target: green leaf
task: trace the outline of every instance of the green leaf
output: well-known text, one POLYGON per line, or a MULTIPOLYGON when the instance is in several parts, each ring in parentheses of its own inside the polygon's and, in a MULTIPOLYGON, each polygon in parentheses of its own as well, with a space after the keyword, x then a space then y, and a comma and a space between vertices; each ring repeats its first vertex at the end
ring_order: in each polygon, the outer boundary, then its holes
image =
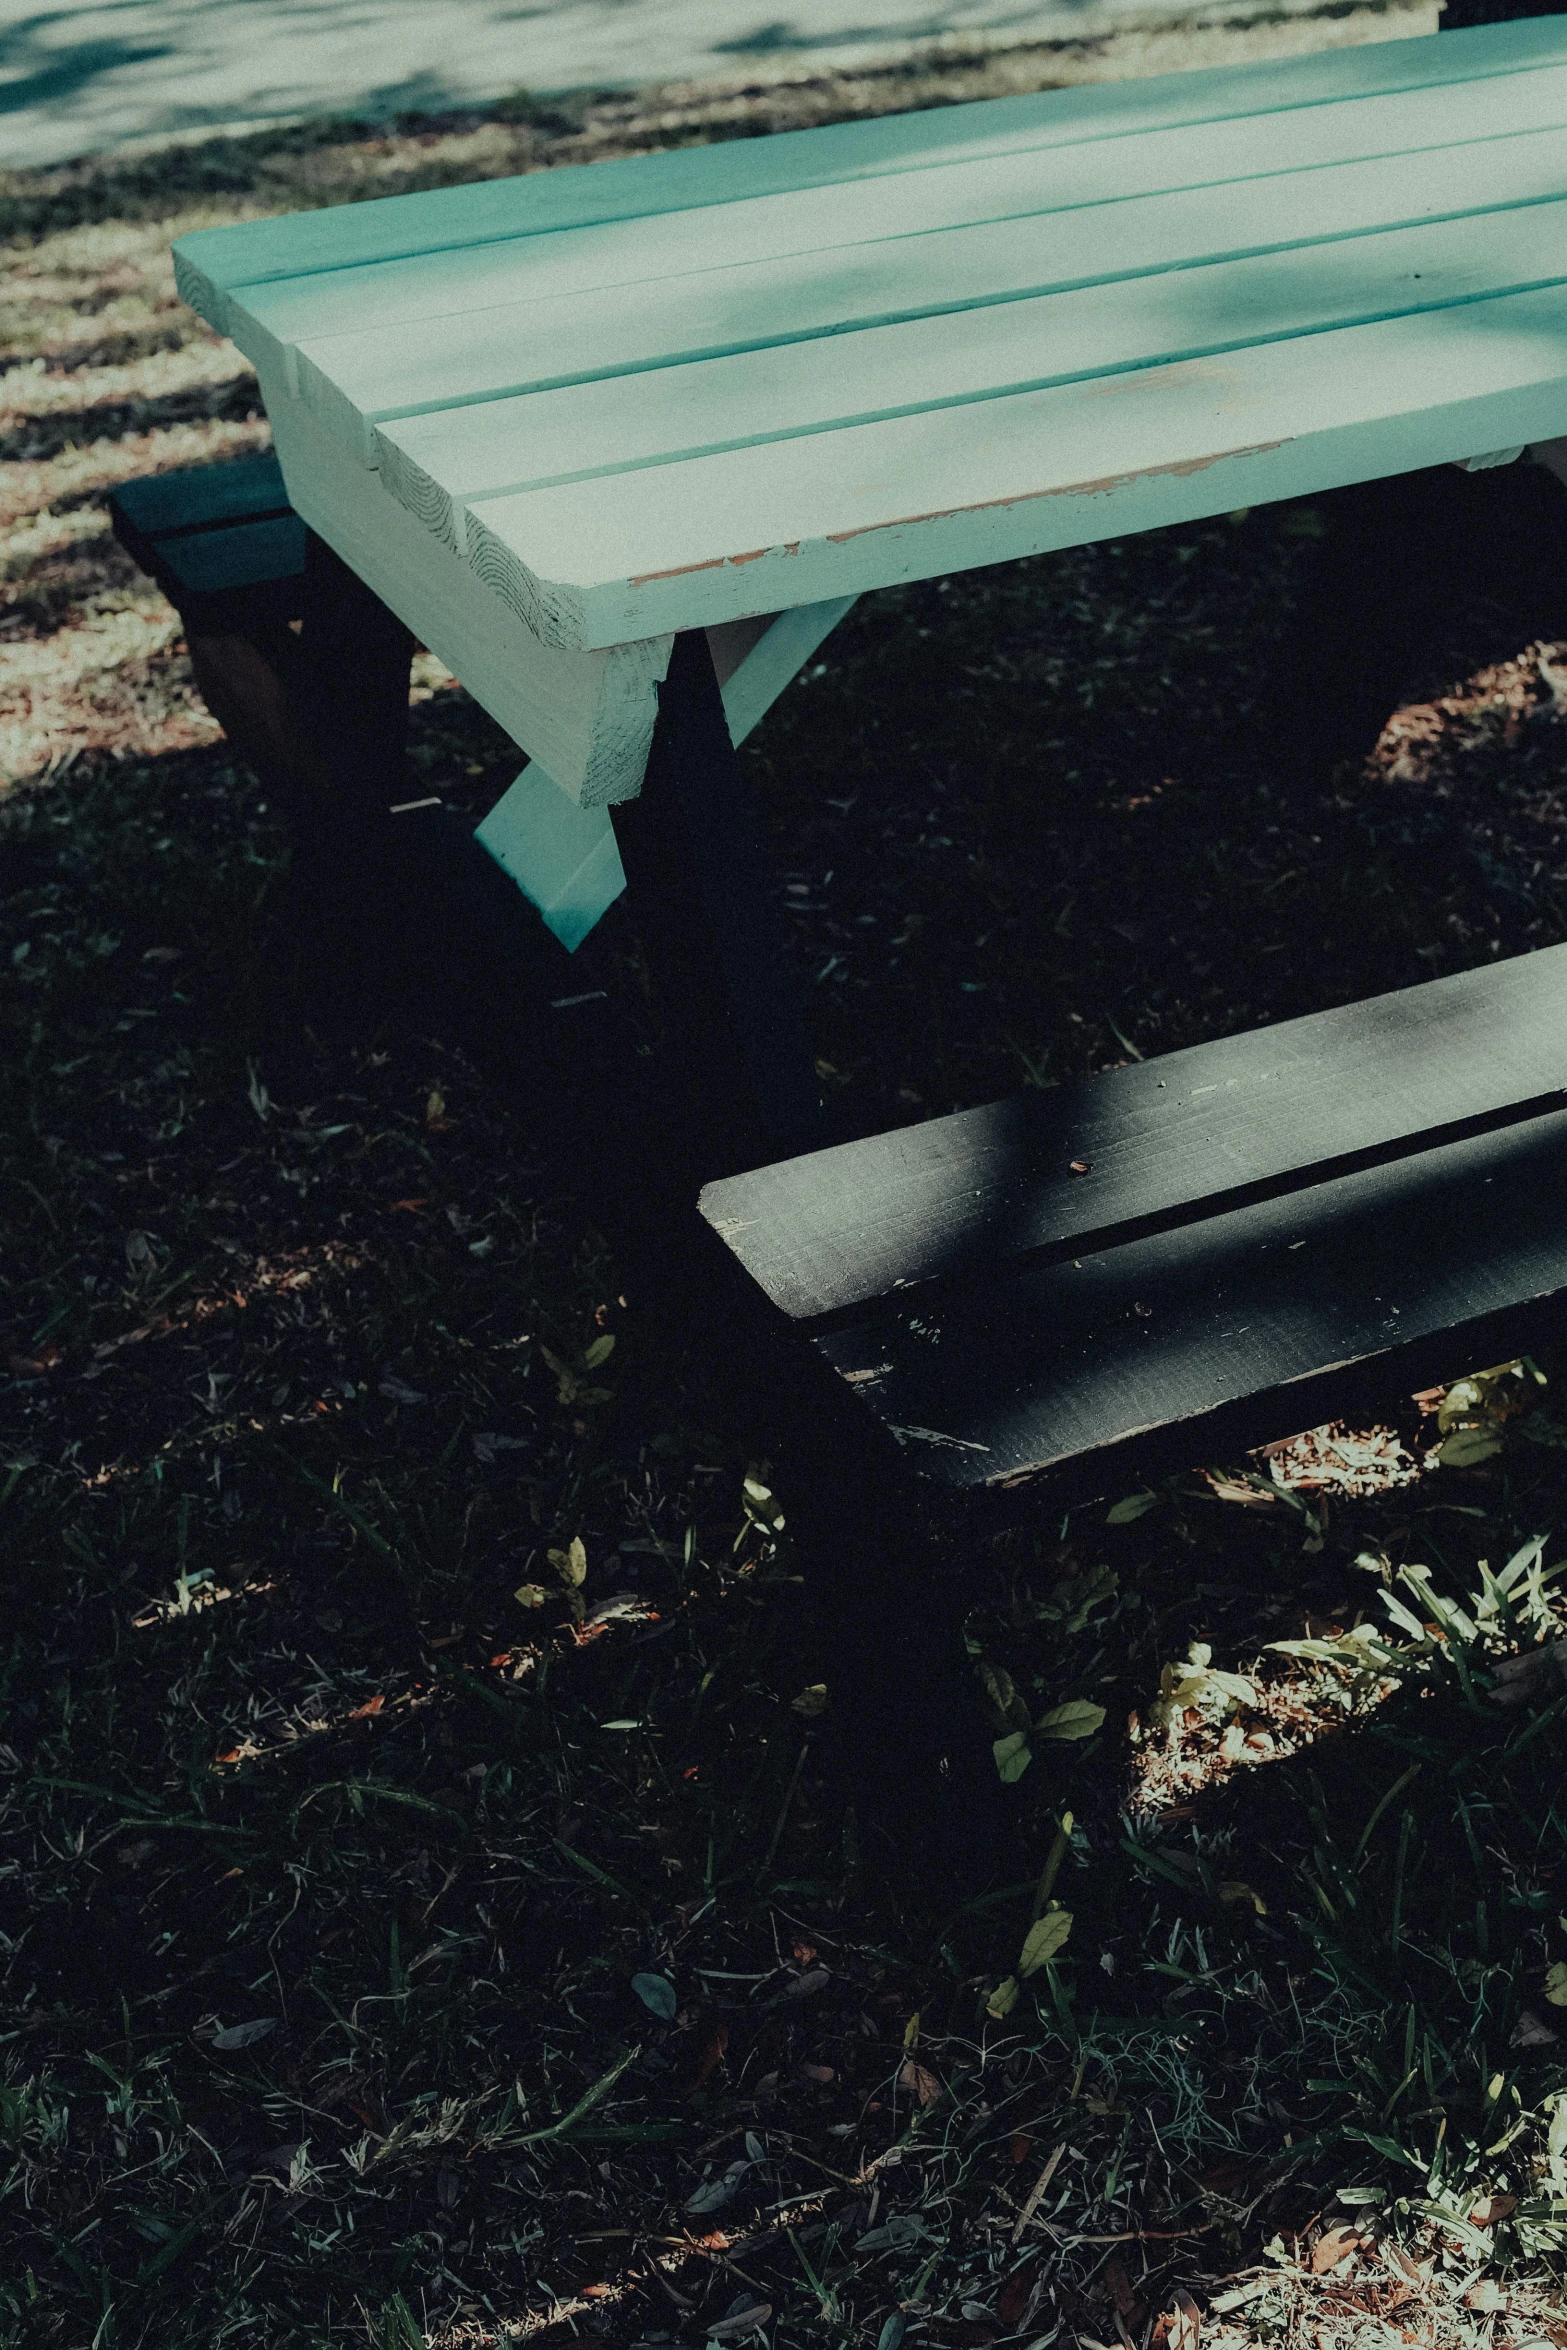
POLYGON ((1025 1978, 1036 1972, 1061 1951, 1069 1937, 1073 1922, 1072 1913, 1064 1909, 1052 1908, 1039 1918, 1029 1930, 1020 1955, 1018 1973, 1025 1978))
POLYGON ((1448 1436, 1438 1451, 1437 1458, 1440 1465, 1460 1469, 1472 1467, 1496 1455, 1502 1448, 1502 1437, 1491 1427, 1463 1427, 1448 1436))
POLYGON ((667 1977, 649 1972, 639 1972, 631 1978, 631 1988, 644 2005, 656 2016, 665 2021, 673 2020, 677 2010, 677 1999, 674 1987, 667 1977))
POLYGON ((1037 1733, 1047 1738, 1060 1741, 1079 1741, 1094 1736, 1106 1720, 1106 1708, 1091 1701, 1079 1699, 1068 1701, 1051 1709, 1041 1716, 1035 1726, 1037 1733))
POLYGON ((1033 1758, 1023 1732, 1013 1732, 993 1742, 993 1752, 1000 1777, 1005 1784, 1012 1784, 1019 1780, 1033 1758))
POLYGON ((591 1371, 598 1368, 614 1350, 616 1339, 614 1333, 602 1333, 589 1345, 583 1357, 584 1368, 591 1371))
POLYGON ((580 1537, 575 1537, 567 1550, 551 1549, 548 1554, 550 1564, 554 1567, 562 1582, 570 1590, 580 1589, 586 1579, 587 1561, 585 1547, 580 1537))
POLYGON ((1113 1505, 1106 1515, 1106 1524, 1119 1525, 1134 1522, 1156 1506, 1161 1498, 1156 1492, 1142 1491, 1125 1497, 1113 1505))
POLYGON ((516 1589, 514 1597, 518 1603, 527 1608, 534 1608, 544 1605, 548 1598, 548 1593, 544 1586, 534 1583, 525 1583, 516 1589))
POLYGON ((1567 2007, 1567 1963, 1557 1961, 1549 1968, 1545 1981, 1545 1996, 1551 2004, 1561 2007, 1567 2007))
POLYGON ((994 2020, 1000 2021, 1006 2018, 1017 2004, 1021 1988, 1019 1978, 1014 1974, 1004 1980, 990 1995, 986 2003, 986 2012, 994 2020))

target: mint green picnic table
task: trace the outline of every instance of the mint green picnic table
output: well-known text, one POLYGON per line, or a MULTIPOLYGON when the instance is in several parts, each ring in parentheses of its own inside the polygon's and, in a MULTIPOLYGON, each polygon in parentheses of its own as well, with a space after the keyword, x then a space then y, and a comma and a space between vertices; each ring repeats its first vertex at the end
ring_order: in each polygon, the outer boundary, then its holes
POLYGON ((293 508, 389 610, 447 663, 532 762, 489 823, 490 844, 572 944, 619 885, 630 830, 607 812, 637 801, 652 757, 679 824, 628 858, 658 889, 694 868, 672 961, 703 945, 772 1141, 805 1135, 814 1094, 798 1022, 765 972, 750 907, 737 937, 754 832, 731 821, 746 787, 731 752, 858 595, 880 588, 1567 436, 1567 19, 1550 18, 1145 81, 1051 92, 548 172, 193 233, 174 248, 181 293, 255 362, 293 508))

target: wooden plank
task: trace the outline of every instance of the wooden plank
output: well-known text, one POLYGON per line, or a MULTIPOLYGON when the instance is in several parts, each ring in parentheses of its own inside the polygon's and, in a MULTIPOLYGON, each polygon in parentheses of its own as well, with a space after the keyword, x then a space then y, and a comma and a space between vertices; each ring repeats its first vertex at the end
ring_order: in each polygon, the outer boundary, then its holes
POLYGON ((750 647, 732 672, 719 671, 724 707, 733 743, 737 746, 746 739, 772 705, 858 599, 851 596, 800 607, 777 616, 750 647))
POLYGON ((1557 435, 1567 417, 1567 294, 1556 290, 1515 295, 1058 388, 1018 394, 648 468, 633 477, 609 476, 472 503, 466 526, 472 564, 547 643, 592 645, 729 619, 1151 528, 1557 435))
MULTIPOLYGON (((788 230, 772 222, 774 251, 753 255, 761 230, 739 235, 741 206, 703 217, 701 227, 736 233, 694 239, 682 222, 653 223, 669 248, 659 256, 621 251, 590 273, 602 281, 554 293, 531 245, 521 248, 508 297, 464 307, 452 285, 417 318, 399 272, 381 289, 390 314, 356 330, 297 336, 297 390, 315 405, 351 410, 374 421, 865 327, 1432 219, 1538 201, 1567 193, 1567 69, 1521 78, 1527 96, 1551 97, 1542 128, 1530 128, 1498 102, 1512 83, 1406 99, 1400 133, 1414 152, 1363 151, 1387 101, 1224 127, 1224 134, 1181 132, 1180 153, 1090 150, 1100 169, 1085 175, 1080 156, 1010 159, 981 171, 955 171, 811 196, 822 217, 788 230), (1290 133, 1337 127, 1345 157, 1290 133)), ((772 199, 770 214, 803 200, 772 199)))
POLYGON ((772 1304, 795 1321, 845 1315, 875 1299, 1036 1258, 1096 1252, 1161 1220, 1212 1214, 1266 1186, 1318 1184, 1371 1153, 1406 1152, 1431 1135, 1567 1096, 1567 947, 1558 947, 800 1158, 708 1186, 701 1211, 772 1304))
MULTIPOLYGON (((1008 285, 1051 276, 1057 243, 1076 248, 1084 223, 1061 223, 1044 248, 1031 219, 1099 204, 1206 193, 1184 235, 1172 215, 1178 260, 1291 238, 1290 207, 1275 186, 1283 175, 1427 154, 1437 170, 1444 150, 1558 129, 1567 121, 1567 67, 1148 134, 1142 139, 1010 153, 933 172, 914 172, 552 235, 234 291, 230 330, 255 359, 294 344, 366 414, 397 414, 549 378, 552 349, 570 350, 553 377, 594 372, 594 327, 609 330, 608 367, 745 342, 738 320, 760 312, 768 338, 781 338, 772 314, 792 293, 792 272, 774 292, 765 268, 814 256, 824 295, 842 303, 855 291, 842 249, 894 240, 891 251, 866 257, 890 314, 942 259, 941 236, 1008 285), (1257 230, 1224 194, 1224 183, 1255 177, 1281 228, 1257 230), (1013 227, 995 251, 959 229, 1013 227), (408 332, 446 319, 443 331, 408 332)), ((1125 267, 1125 247, 1149 243, 1144 208, 1116 235, 1116 218, 1098 224, 1112 248, 1098 273, 1125 267)), ((1343 193, 1354 227, 1420 214, 1422 204, 1379 214, 1377 185, 1363 203, 1363 182, 1343 193)), ((1471 157, 1472 198, 1433 191, 1432 209, 1454 213, 1468 202, 1506 202, 1506 189, 1488 196, 1478 157, 1471 157)), ((1140 267, 1162 258, 1155 249, 1131 254, 1140 267)), ((1488 161, 1506 175, 1506 149, 1488 161)), ((1096 264, 1073 262, 1087 281, 1096 264)))
POLYGON ((117 519, 122 516, 135 530, 150 538, 285 512, 289 502, 276 455, 266 454, 150 476, 122 483, 111 493, 110 504, 117 519))
POLYGON ((972 1287, 939 1307, 891 1309, 810 1342, 869 1435, 878 1427, 900 1445, 909 1469, 939 1488, 1021 1495, 1036 1480, 1071 1469, 1098 1491, 1157 1447, 1175 1463, 1314 1424, 1370 1373, 1449 1376, 1518 1342, 1523 1317, 1567 1302, 1567 1112, 1559 1112, 1115 1249, 972 1287))
POLYGON ((154 543, 156 553, 174 588, 174 599, 183 609, 188 598, 221 595, 267 583, 304 579, 306 526, 298 516, 287 510, 282 515, 226 527, 164 537, 154 543))
POLYGON ((424 532, 373 480, 347 470, 313 418, 275 382, 262 386, 292 504, 298 512, 451 669, 528 755, 582 806, 602 806, 634 795, 640 787, 656 714, 656 687, 668 663, 670 639, 617 642, 613 649, 581 653, 546 646, 487 590, 467 564, 424 532))
POLYGON ((1345 97, 1457 83, 1567 61, 1567 29, 1550 19, 1292 59, 1000 100, 597 164, 194 232, 175 246, 180 294, 227 333, 227 289, 462 248, 527 234, 741 201, 767 194, 958 162, 1019 148, 1133 137, 1170 126, 1328 103, 1345 97))
POLYGON ((863 331, 834 340, 829 361, 813 340, 409 418, 376 429, 383 482, 426 527, 456 545, 469 507, 508 495, 620 472, 628 512, 643 496, 642 469, 804 435, 829 435, 860 425, 1218 355, 1561 281, 1567 274, 1567 201, 1510 212, 1502 223, 1485 214, 1112 283, 863 331))

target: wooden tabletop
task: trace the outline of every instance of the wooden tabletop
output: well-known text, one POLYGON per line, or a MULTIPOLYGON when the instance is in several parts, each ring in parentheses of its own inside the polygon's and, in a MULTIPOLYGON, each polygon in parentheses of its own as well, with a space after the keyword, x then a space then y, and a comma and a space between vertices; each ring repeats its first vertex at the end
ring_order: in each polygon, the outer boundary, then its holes
POLYGON ((269 402, 296 403, 370 499, 389 498, 552 647, 609 648, 1567 433, 1567 18, 1553 18, 1225 69, 1003 100, 563 170, 195 233, 175 247, 181 292, 256 361, 269 402))

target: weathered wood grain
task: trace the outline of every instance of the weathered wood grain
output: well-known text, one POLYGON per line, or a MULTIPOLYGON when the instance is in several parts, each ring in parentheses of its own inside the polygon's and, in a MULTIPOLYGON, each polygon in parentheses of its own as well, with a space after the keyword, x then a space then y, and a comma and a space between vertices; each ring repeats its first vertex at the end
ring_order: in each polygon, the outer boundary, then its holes
POLYGON ((429 535, 372 477, 347 471, 315 419, 280 386, 263 381, 263 391, 294 508, 457 675, 510 736, 573 799, 590 808, 632 796, 639 788, 656 715, 656 686, 667 665, 672 638, 618 642, 613 648, 584 652, 546 645, 500 600, 489 594, 471 567, 429 535))
POLYGON ((868 1302, 977 1274, 987 1279, 1041 1256, 1095 1253, 1158 1221, 1207 1217, 1269 1185, 1300 1191, 1375 1153, 1409 1154, 1457 1127, 1567 1100, 1567 947, 1558 947, 820 1152, 708 1186, 701 1212, 780 1312, 802 1322, 849 1314, 868 1302))
POLYGON ((1409 1387, 1516 1344, 1532 1319, 1567 1302, 1567 1113, 1560 1112, 1111 1250, 974 1286, 936 1305, 893 1307, 809 1342, 841 1383, 847 1407, 898 1445, 916 1476, 953 1491, 1025 1494, 1032 1484, 1070 1470, 1097 1490, 1163 1445, 1172 1464, 1315 1424, 1374 1372, 1390 1384, 1399 1364, 1409 1387))
POLYGON ((596 644, 946 573, 1299 495, 1556 434, 1567 416, 1567 295, 1556 288, 1284 341, 1046 390, 1004 396, 645 468, 631 497, 623 474, 472 502, 466 522, 473 565, 548 642, 596 644))

